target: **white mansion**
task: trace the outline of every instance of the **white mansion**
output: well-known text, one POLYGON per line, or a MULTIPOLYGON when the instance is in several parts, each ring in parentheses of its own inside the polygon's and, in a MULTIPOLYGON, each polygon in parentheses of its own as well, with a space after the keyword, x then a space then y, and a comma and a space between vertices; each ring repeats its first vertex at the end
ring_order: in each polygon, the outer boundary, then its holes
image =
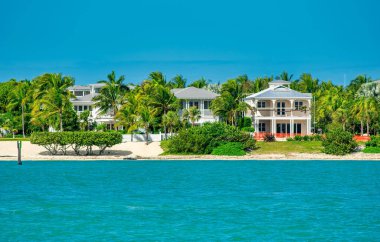
MULTIPOLYGON (((251 106, 253 111, 249 110, 245 113, 245 117, 252 117, 256 137, 260 138, 266 133, 274 133, 276 137, 281 138, 297 135, 307 135, 311 134, 311 114, 310 110, 312 97, 310 93, 301 93, 289 88, 290 82, 280 80, 276 80, 269 83, 269 88, 257 93, 255 93, 245 98, 245 101, 251 106)), ((172 89, 171 92, 180 100, 181 104, 180 115, 182 114, 183 110, 195 106, 201 111, 201 118, 197 123, 199 124, 218 121, 218 117, 214 116, 210 109, 210 103, 219 95, 211 91, 193 87, 181 88, 172 89)), ((103 84, 90 84, 85 86, 77 85, 68 89, 76 96, 72 101, 75 111, 80 113, 88 109, 91 113, 90 120, 105 124, 111 129, 113 125, 113 114, 100 115, 98 108, 95 108, 93 98, 98 95, 103 84)))
POLYGON ((253 112, 249 111, 246 112, 246 116, 252 116, 256 137, 261 138, 266 133, 270 133, 274 134, 279 138, 291 137, 295 135, 311 135, 311 112, 310 112, 312 96, 310 93, 304 93, 298 92, 289 88, 290 82, 280 80, 276 80, 269 83, 269 88, 249 96, 244 99, 253 108, 253 112))

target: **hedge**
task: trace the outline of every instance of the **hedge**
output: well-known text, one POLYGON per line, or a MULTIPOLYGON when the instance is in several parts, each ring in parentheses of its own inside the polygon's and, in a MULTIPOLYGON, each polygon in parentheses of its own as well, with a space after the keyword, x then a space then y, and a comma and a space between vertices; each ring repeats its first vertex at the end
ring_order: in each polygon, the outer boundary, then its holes
POLYGON ((76 155, 80 155, 81 151, 84 147, 86 151, 85 155, 89 155, 93 154, 93 148, 94 146, 98 147, 99 151, 99 155, 104 153, 105 149, 113 146, 122 142, 122 134, 115 132, 101 132, 84 131, 80 132, 38 132, 32 133, 30 140, 32 144, 36 144, 42 146, 49 151, 50 154, 55 155, 60 151, 61 151, 63 155, 66 155, 69 148, 73 149, 76 155))
POLYGON ((242 144, 244 150, 249 151, 255 149, 256 142, 250 135, 249 133, 241 131, 238 128, 221 123, 216 122, 214 123, 207 123, 202 126, 196 126, 186 129, 182 129, 174 136, 170 138, 165 142, 161 142, 161 146, 167 154, 210 154, 217 147, 229 142, 238 142, 242 144))
POLYGON ((358 146, 356 142, 356 141, 353 140, 353 135, 349 132, 343 130, 343 129, 339 128, 338 129, 334 129, 330 131, 326 134, 326 138, 323 140, 322 144, 324 148, 323 152, 327 154, 339 155, 343 155, 348 154, 354 151, 355 151, 358 146))
POLYGON ((243 148, 243 144, 238 142, 229 142, 224 144, 223 144, 213 149, 212 153, 210 154, 215 155, 234 156, 242 156, 246 154, 246 153, 243 148))

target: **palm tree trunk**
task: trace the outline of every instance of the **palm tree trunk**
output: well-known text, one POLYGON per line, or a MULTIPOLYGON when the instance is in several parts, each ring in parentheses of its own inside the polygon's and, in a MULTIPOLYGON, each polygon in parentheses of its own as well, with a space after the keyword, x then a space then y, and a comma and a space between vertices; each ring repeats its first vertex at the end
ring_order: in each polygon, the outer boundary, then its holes
POLYGON ((145 128, 146 141, 146 145, 148 145, 149 141, 148 142, 149 135, 148 131, 148 127, 145 128))
POLYGON ((369 129, 369 122, 368 120, 366 124, 367 128, 367 136, 369 136, 369 132, 370 134, 369 129))
POLYGON ((362 137, 364 132, 363 131, 364 126, 363 128, 363 121, 361 121, 361 135, 362 137))
POLYGON ((60 126, 60 131, 63 132, 63 127, 62 116, 62 112, 61 110, 59 114, 60 126))
POLYGON ((22 109, 22 126, 23 138, 25 138, 25 129, 24 114, 24 105, 21 105, 22 109))

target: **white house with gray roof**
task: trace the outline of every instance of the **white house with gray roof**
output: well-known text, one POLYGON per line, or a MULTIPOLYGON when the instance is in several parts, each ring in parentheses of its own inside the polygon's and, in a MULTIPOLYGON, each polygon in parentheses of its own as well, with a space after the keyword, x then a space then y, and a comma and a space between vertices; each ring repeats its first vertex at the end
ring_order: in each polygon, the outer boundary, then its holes
POLYGON ((113 115, 111 112, 104 115, 100 115, 99 108, 95 107, 95 102, 91 100, 100 93, 100 89, 105 85, 97 82, 97 84, 81 85, 76 85, 69 88, 69 91, 75 95, 75 98, 71 99, 75 111, 79 114, 86 110, 90 110, 90 115, 89 120, 92 122, 103 123, 107 125, 107 128, 112 129, 113 127, 113 115))
POLYGON ((302 93, 289 88, 290 82, 281 80, 276 80, 269 83, 269 88, 246 97, 245 100, 253 109, 253 111, 247 111, 245 116, 251 116, 255 130, 255 136, 260 139, 266 133, 270 133, 275 134, 277 138, 292 137, 296 135, 311 135, 311 105, 312 95, 309 93, 302 93))
POLYGON ((193 106, 197 107, 201 113, 201 119, 195 124, 201 124, 207 122, 213 122, 218 121, 218 117, 214 116, 210 108, 211 102, 214 99, 219 95, 209 90, 193 87, 188 87, 186 88, 177 88, 170 90, 179 100, 180 98, 181 106, 179 113, 181 116, 184 109, 188 109, 193 106))

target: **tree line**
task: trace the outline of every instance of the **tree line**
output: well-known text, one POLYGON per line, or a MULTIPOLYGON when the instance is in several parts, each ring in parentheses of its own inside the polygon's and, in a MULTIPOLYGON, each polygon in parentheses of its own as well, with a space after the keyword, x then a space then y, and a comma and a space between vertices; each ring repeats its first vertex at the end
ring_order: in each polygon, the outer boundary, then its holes
MULTIPOLYGON (((213 83, 209 80, 202 78, 193 82, 188 85, 186 78, 179 74, 168 81, 162 72, 153 72, 138 85, 126 85, 124 76, 116 76, 115 72, 111 72, 106 79, 98 82, 104 84, 98 96, 94 96, 95 106, 99 108, 101 114, 112 113, 114 118, 115 129, 123 128, 126 132, 131 133, 139 128, 147 130, 146 135, 150 132, 158 132, 171 133, 183 127, 194 125, 200 119, 200 112, 195 106, 183 111, 180 118, 178 111, 181 107, 181 102, 172 94, 171 89, 192 86, 199 88, 204 88, 219 94, 217 98, 213 100, 210 107, 214 115, 219 117, 222 122, 238 127, 244 117, 244 112, 248 109, 254 109, 243 100, 247 96, 270 87, 268 83, 276 79, 280 79, 291 82, 290 88, 302 92, 312 93, 315 100, 314 104, 310 111, 316 122, 315 127, 324 132, 334 127, 338 126, 353 133, 367 134, 376 134, 380 128, 380 83, 374 81, 368 76, 360 75, 353 79, 348 86, 337 85, 330 81, 321 81, 310 74, 303 74, 297 79, 286 72, 281 73, 278 77, 259 77, 252 80, 245 74, 221 83, 213 83)), ((20 133, 24 136, 36 131, 46 131, 51 127, 56 130, 67 131, 98 129, 104 129, 104 125, 89 122, 90 112, 84 111, 78 117, 70 100, 75 96, 67 89, 75 84, 75 78, 54 73, 47 73, 30 80, 18 80, 13 79, 0 83, 0 128, 14 134, 20 133)))

